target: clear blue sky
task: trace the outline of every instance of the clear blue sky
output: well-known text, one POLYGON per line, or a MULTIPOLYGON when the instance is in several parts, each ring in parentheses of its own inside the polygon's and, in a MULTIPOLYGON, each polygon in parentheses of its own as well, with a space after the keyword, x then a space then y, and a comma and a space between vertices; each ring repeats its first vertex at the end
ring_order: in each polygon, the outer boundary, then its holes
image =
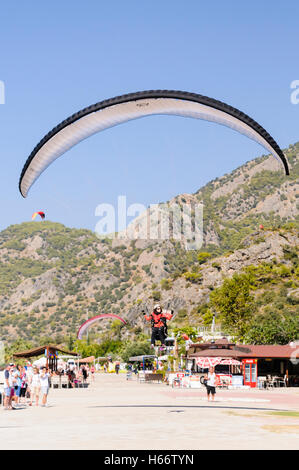
POLYGON ((299 140, 299 105, 291 104, 291 81, 299 79, 299 30, 298 25, 299 5, 297 0, 281 2, 253 0, 246 2, 234 1, 170 0, 156 1, 88 0, 84 2, 76 0, 41 2, 29 0, 22 2, 2 2, 0 14, 0 79, 5 83, 6 103, 0 107, 1 183, 1 211, 0 230, 11 224, 29 220, 34 211, 45 210, 48 219, 74 227, 94 228, 98 220, 94 214, 96 206, 102 202, 115 204, 118 195, 126 195, 129 203, 149 204, 165 201, 182 192, 194 192, 207 182, 232 170, 247 161, 265 153, 259 145, 229 129, 200 121, 176 117, 158 116, 134 121, 103 132, 84 141, 55 162, 33 186, 25 201, 18 192, 18 179, 24 163, 34 147, 47 132, 71 114, 91 104, 120 94, 149 89, 178 89, 214 97, 244 111, 265 127, 282 148, 299 140))

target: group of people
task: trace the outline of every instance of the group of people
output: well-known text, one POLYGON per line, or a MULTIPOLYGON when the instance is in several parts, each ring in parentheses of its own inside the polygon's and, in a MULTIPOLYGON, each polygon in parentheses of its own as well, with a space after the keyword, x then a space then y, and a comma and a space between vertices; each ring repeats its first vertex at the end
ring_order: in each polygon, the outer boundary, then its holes
POLYGON ((34 402, 37 407, 39 405, 40 395, 42 398, 42 405, 43 407, 47 406, 47 399, 50 383, 50 375, 49 371, 45 366, 40 368, 34 367, 30 364, 26 366, 21 366, 11 363, 5 368, 4 375, 4 410, 11 410, 21 405, 29 404, 30 407, 34 402))
POLYGON ((41 406, 47 407, 47 400, 52 376, 60 376, 64 375, 68 377, 69 388, 75 388, 77 383, 86 383, 89 375, 91 376, 91 381, 94 381, 95 366, 91 366, 90 368, 86 365, 82 365, 79 368, 70 366, 51 372, 45 365, 39 368, 34 366, 30 363, 24 366, 16 365, 11 363, 4 369, 4 409, 9 410, 26 405, 30 406, 34 405, 38 406, 41 398, 41 406))
POLYGON ((57 375, 66 375, 68 378, 70 387, 75 388, 77 384, 82 383, 86 383, 88 377, 90 373, 91 376, 91 380, 94 381, 95 366, 91 366, 91 368, 88 367, 88 365, 81 365, 81 367, 72 366, 72 365, 68 367, 65 370, 63 369, 58 370, 57 375))

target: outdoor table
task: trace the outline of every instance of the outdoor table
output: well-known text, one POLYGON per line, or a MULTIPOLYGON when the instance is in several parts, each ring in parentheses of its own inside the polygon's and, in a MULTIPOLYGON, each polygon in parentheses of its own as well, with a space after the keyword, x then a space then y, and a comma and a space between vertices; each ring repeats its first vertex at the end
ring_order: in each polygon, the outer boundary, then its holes
POLYGON ((286 384, 285 380, 281 377, 277 376, 278 377, 273 377, 274 383, 276 387, 286 386, 286 384), (282 384, 284 385, 281 385, 282 384))

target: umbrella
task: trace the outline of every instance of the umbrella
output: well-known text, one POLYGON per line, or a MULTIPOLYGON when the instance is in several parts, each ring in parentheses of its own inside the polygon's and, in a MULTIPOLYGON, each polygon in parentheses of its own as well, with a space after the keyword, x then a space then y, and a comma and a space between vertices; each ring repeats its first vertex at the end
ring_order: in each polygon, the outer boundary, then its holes
POLYGON ((231 358, 227 358, 222 360, 220 364, 221 365, 228 365, 229 367, 229 372, 231 372, 231 366, 240 366, 242 363, 239 361, 235 359, 231 358))
POLYGON ((227 359, 222 359, 220 363, 222 365, 241 365, 241 362, 235 359, 229 358, 225 358, 227 359))
POLYGON ((214 367, 221 362, 221 358, 219 357, 198 357, 200 358, 196 358, 196 365, 201 368, 203 369, 207 369, 211 367, 214 367))
POLYGON ((35 367, 41 367, 46 366, 47 361, 46 357, 41 357, 41 358, 34 361, 32 365, 35 367))

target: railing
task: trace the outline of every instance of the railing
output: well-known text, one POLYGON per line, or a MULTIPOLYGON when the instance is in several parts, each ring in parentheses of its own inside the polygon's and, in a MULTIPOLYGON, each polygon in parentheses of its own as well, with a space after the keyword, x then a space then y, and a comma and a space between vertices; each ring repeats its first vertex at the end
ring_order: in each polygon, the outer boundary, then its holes
POLYGON ((212 333, 217 333, 225 335, 221 328, 221 325, 216 325, 213 327, 209 326, 205 327, 199 327, 201 328, 197 331, 200 333, 209 333, 214 334, 212 333))

